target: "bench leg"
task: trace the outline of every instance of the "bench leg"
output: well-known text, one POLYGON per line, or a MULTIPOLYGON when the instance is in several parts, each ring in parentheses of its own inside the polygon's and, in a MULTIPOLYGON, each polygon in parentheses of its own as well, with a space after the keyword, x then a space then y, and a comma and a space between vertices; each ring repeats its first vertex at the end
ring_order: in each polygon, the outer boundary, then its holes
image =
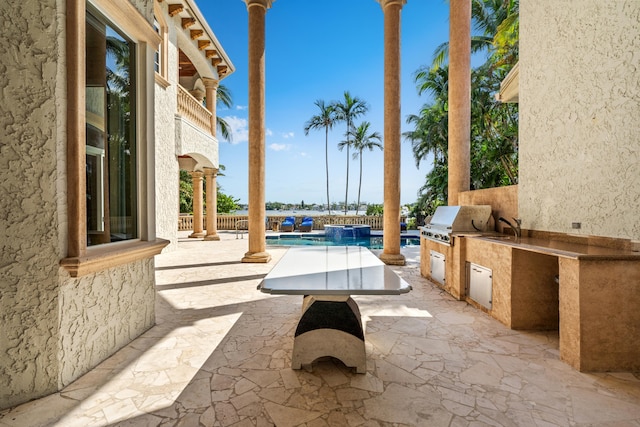
POLYGON ((301 369, 302 365, 311 365, 313 361, 321 357, 330 356, 341 360, 346 366, 355 368, 357 373, 366 373, 366 356, 364 336, 359 309, 354 300, 349 297, 328 297, 306 296, 303 303, 303 313, 296 329, 292 358, 292 369, 301 369))

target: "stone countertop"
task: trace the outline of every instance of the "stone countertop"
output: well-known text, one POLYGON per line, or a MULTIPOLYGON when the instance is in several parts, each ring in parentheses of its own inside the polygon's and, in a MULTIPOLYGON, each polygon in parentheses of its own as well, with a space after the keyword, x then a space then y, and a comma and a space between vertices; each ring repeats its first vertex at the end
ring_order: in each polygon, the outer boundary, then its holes
POLYGON ((258 289, 265 293, 278 294, 317 295, 384 295, 399 294, 409 292, 412 287, 400 277, 367 248, 356 246, 310 246, 290 248, 282 258, 260 284, 258 289))
POLYGON ((636 260, 640 261, 640 252, 618 249, 559 240, 529 237, 522 237, 517 239, 513 236, 501 234, 493 234, 489 235, 468 235, 464 237, 479 239, 498 244, 507 245, 514 248, 563 257, 576 259, 623 260, 636 260))

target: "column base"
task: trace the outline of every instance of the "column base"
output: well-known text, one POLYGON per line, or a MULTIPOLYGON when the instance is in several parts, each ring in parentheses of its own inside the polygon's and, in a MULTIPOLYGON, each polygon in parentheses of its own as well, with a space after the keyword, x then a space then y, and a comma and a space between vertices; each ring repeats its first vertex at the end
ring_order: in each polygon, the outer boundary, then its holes
POLYGON ((205 241, 219 241, 221 240, 219 235, 217 234, 207 234, 204 238, 205 241))
POLYGON ((382 253, 379 257, 381 261, 388 265, 394 265, 403 266, 406 264, 406 260, 403 254, 392 254, 382 253))
POLYGON ((203 232, 197 232, 199 233, 194 232, 187 237, 192 238, 201 238, 205 237, 205 233, 203 232))
POLYGON ((271 259, 271 255, 267 252, 247 252, 242 259, 241 262, 246 263, 268 263, 271 259))

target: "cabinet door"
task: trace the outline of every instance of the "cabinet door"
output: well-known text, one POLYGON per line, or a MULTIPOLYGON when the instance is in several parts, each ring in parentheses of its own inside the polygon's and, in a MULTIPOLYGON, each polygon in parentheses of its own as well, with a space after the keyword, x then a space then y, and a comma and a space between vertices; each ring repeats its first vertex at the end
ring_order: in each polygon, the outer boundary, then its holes
POLYGON ((441 284, 445 284, 445 258, 444 254, 431 250, 430 253, 430 271, 431 279, 441 284))
POLYGON ((492 307, 492 271, 485 267, 473 263, 469 263, 469 297, 478 303, 489 309, 492 307))

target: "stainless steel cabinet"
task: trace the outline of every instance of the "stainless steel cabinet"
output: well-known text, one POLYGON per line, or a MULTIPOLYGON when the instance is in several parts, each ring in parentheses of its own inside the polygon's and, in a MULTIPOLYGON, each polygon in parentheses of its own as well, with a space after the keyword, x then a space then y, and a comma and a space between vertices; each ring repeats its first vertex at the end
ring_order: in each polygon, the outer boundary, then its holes
POLYGON ((492 309, 492 270, 482 266, 472 263, 467 263, 468 273, 468 281, 467 288, 469 297, 476 302, 489 309, 492 309))
POLYGON ((430 271, 431 279, 443 285, 445 284, 445 255, 441 253, 436 251, 430 250, 430 271))

